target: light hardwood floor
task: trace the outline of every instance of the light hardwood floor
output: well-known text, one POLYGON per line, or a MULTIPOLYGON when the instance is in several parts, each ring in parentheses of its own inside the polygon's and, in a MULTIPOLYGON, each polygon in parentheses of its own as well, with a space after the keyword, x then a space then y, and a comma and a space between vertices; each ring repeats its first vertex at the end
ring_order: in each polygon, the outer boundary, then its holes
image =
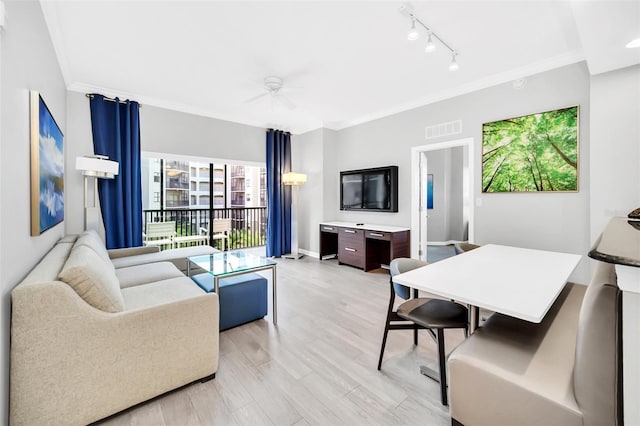
MULTIPOLYGON (((272 325, 270 314, 264 319, 220 333, 220 362, 216 378, 208 382, 193 384, 126 411, 101 423, 107 425, 365 425, 450 425, 448 408, 441 405, 437 383, 419 374, 419 365, 427 363, 435 365, 437 347, 424 331, 420 331, 420 344, 414 348, 410 331, 390 331, 381 372, 376 369, 389 295, 389 275, 384 271, 369 273, 347 266, 339 266, 336 260, 321 261, 308 257, 297 260, 278 259, 278 327, 272 325)), ((447 349, 451 349, 464 338, 461 330, 451 330, 446 335, 447 349)))

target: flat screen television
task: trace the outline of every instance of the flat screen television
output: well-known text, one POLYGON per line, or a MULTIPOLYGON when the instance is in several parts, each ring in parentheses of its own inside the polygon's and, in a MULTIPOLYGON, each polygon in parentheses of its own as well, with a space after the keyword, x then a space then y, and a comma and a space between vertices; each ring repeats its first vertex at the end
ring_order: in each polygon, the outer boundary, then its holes
POLYGON ((340 172, 340 210, 346 210, 396 212, 398 211, 398 198, 397 194, 398 166, 383 167, 358 170, 346 171, 340 172))

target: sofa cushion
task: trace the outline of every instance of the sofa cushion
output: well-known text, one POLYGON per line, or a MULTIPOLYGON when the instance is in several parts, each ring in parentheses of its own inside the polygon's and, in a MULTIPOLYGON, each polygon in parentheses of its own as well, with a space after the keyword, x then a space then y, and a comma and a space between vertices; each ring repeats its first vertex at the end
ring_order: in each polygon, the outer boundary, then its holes
POLYGON ((95 252, 101 259, 104 263, 113 268, 113 266, 106 248, 105 244, 96 232, 92 230, 88 230, 81 234, 77 239, 74 246, 85 246, 89 248, 95 252))
POLYGON ((621 333, 621 292, 617 285, 617 280, 614 264, 598 262, 595 273, 585 295, 581 309, 576 345, 575 366, 573 380, 576 399, 583 413, 585 426, 593 426, 607 424, 613 424, 614 420, 622 417, 620 378, 621 372, 621 353, 620 349, 621 333))
POLYGON ((215 253, 220 251, 210 246, 194 246, 192 247, 188 247, 166 250, 160 252, 116 258, 111 260, 115 268, 119 268, 151 263, 169 261, 173 263, 178 269, 184 272, 187 270, 186 259, 188 257, 215 253))
POLYGON ((116 269, 115 272, 118 279, 121 289, 148 283, 174 278, 184 277, 184 274, 176 268, 174 264, 170 262, 160 262, 146 265, 139 265, 116 269))
POLYGON ((188 278, 184 276, 180 278, 174 278, 142 285, 135 286, 122 289, 122 294, 126 311, 142 308, 170 303, 185 299, 206 295, 207 294, 188 278))
POLYGON ((452 417, 464 424, 491 425, 519 425, 523 426, 544 425, 582 425, 582 415, 574 396, 572 380, 576 337, 579 311, 586 287, 581 285, 568 284, 539 325, 500 314, 494 314, 467 339, 458 346, 449 357, 449 368, 452 417))
POLYGON ((124 310, 124 303, 115 270, 104 262, 102 258, 92 249, 84 245, 78 245, 73 248, 58 277, 73 288, 81 298, 94 307, 105 312, 120 312, 124 310))

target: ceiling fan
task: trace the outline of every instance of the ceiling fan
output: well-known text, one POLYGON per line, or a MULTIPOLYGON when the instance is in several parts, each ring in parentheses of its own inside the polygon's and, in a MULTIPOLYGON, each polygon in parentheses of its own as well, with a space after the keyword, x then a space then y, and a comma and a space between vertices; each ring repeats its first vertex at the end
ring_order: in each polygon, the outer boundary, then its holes
POLYGON ((270 95, 273 105, 278 102, 291 111, 297 107, 288 97, 283 94, 283 90, 293 89, 293 87, 285 87, 282 78, 275 76, 268 76, 264 78, 264 88, 265 92, 244 101, 246 103, 251 103, 270 95))

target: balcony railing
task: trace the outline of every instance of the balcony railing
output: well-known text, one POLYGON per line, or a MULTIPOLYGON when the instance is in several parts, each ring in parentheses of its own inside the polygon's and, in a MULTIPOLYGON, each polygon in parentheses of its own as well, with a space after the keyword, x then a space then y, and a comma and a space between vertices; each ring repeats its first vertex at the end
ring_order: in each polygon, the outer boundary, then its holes
POLYGON ((249 208, 239 207, 241 208, 185 209, 143 210, 145 231, 147 222, 175 221, 177 236, 197 235, 201 227, 209 229, 211 218, 215 219, 231 218, 232 229, 227 247, 231 249, 240 249, 261 246, 266 243, 266 233, 267 211, 266 207, 257 207, 249 208))

